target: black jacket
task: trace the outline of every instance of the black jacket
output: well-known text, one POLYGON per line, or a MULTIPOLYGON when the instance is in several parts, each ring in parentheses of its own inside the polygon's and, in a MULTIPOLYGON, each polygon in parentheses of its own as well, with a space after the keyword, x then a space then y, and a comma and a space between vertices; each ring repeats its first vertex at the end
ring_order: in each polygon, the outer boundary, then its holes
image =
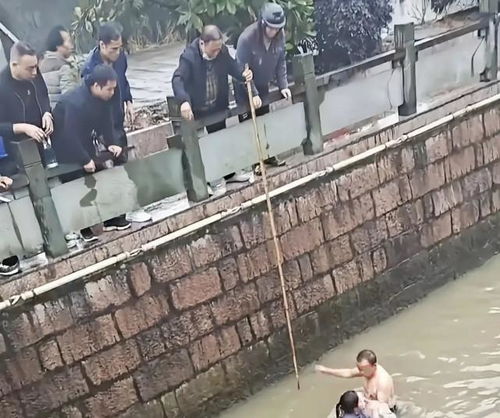
MULTIPOLYGON (((122 51, 119 56, 118 60, 112 65, 118 76, 118 85, 111 101, 113 109, 114 124, 116 131, 115 135, 121 136, 120 140, 126 142, 126 135, 124 129, 124 103, 133 101, 129 82, 126 74, 128 67, 128 62, 126 54, 122 51)), ((101 56, 99 47, 96 47, 90 52, 82 72, 82 77, 84 78, 92 73, 93 70, 96 66, 104 63, 101 56)), ((122 142, 122 146, 127 144, 122 142)))
MULTIPOLYGON (((181 55, 179 61, 179 65, 174 74, 172 80, 172 85, 175 97, 182 103, 186 101, 190 103, 196 116, 199 116, 200 110, 205 107, 206 99, 206 60, 203 59, 199 45, 200 40, 197 38, 187 47, 181 55)), ((217 97, 213 112, 220 111, 227 109, 229 102, 229 95, 228 74, 237 80, 244 81, 242 74, 244 69, 231 56, 227 48, 224 45, 222 50, 219 54, 213 61, 215 72, 217 75, 217 97)))
MULTIPOLYGON (((9 142, 15 138, 13 130, 13 125, 17 123, 26 123, 26 117, 24 107, 24 103, 21 98, 16 92, 14 86, 14 80, 11 74, 10 67, 6 66, 0 73, 0 134, 5 141, 8 154, 10 149, 9 142)), ((38 73, 36 77, 31 83, 34 85, 36 100, 39 107, 41 116, 47 112, 51 111, 47 88, 42 76, 38 73)))
POLYGON ((89 87, 84 83, 78 87, 62 95, 53 112, 55 133, 53 144, 59 162, 76 163, 84 166, 96 157, 96 150, 93 140, 94 134, 102 135, 106 146, 117 145, 117 140, 113 133, 112 103, 103 101, 92 96, 89 87))

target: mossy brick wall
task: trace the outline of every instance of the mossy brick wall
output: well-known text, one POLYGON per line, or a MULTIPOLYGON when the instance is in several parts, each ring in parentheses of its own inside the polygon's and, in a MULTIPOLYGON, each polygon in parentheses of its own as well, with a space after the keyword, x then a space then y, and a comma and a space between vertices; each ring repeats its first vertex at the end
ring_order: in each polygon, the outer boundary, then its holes
MULTIPOLYGON (((291 366, 279 282, 264 204, 178 240, 121 268, 103 273, 2 315, 0 334, 0 409, 2 417, 109 417, 205 417, 260 389, 265 383, 289 371, 291 366)), ((331 174, 279 198, 274 202, 300 362, 304 364, 353 333, 375 323, 423 296, 427 291, 471 267, 500 247, 500 111, 493 105, 489 109, 472 114, 434 132, 390 150, 345 172, 331 174)), ((57 265, 37 274, 46 278, 62 267, 57 265)), ((112 250, 100 247, 93 250, 93 257, 112 250)), ((79 265, 75 259, 68 261, 74 269, 79 265)))

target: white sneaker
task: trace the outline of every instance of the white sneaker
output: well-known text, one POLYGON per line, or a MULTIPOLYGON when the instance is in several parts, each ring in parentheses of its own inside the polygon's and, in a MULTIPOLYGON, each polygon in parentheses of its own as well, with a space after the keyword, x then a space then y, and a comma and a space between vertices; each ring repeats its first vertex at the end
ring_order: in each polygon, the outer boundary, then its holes
POLYGON ((208 191, 210 196, 218 197, 223 195, 227 192, 226 183, 225 179, 223 178, 209 183, 208 187, 208 191))
POLYGON ((126 220, 130 222, 139 223, 143 223, 148 222, 152 220, 152 216, 146 212, 142 209, 129 213, 126 216, 126 220))
POLYGON ((254 173, 252 172, 247 172, 241 171, 243 172, 237 173, 235 174, 228 179, 227 180, 228 183, 236 182, 239 183, 246 183, 244 182, 254 183, 255 179, 254 173))
POLYGON ((68 241, 67 242, 67 247, 68 249, 72 249, 76 247, 77 247, 78 243, 78 240, 70 240, 68 241))
POLYGON ((71 232, 65 235, 65 240, 69 242, 72 241, 80 239, 80 235, 79 234, 74 232, 71 232))

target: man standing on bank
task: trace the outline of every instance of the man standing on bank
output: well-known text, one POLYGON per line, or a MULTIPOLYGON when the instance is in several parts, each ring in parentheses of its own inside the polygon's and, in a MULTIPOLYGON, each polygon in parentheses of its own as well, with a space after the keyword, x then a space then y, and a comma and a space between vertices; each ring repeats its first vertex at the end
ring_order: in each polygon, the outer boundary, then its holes
MULTIPOLYGON (((175 96, 181 104, 180 110, 183 117, 189 120, 203 118, 227 110, 229 103, 229 92, 228 75, 241 82, 250 82, 253 76, 251 70, 246 70, 233 59, 224 43, 223 34, 216 25, 206 25, 199 36, 184 51, 180 57, 178 67, 174 73, 172 80, 172 85, 175 96)), ((213 194, 217 196, 226 192, 225 178, 214 181, 210 184, 213 194)), ((207 132, 211 133, 226 128, 226 120, 206 126, 207 132)), ((231 177, 231 181, 244 182, 251 180, 251 175, 237 174, 231 177)), ((257 95, 253 99, 255 107, 260 107, 261 101, 257 95)))
POLYGON ((79 71, 77 67, 76 60, 73 56, 74 49, 74 45, 68 30, 61 26, 55 26, 49 33, 47 41, 47 49, 40 64, 40 70, 46 83, 48 89, 51 106, 54 108, 60 96, 74 87, 80 82, 79 75, 79 71))
POLYGON ((393 379, 390 375, 381 365, 377 363, 377 358, 375 353, 371 350, 364 350, 358 353, 356 360, 356 367, 351 369, 332 369, 319 365, 315 367, 315 371, 341 378, 347 378, 362 377, 364 381, 363 387, 364 389, 364 397, 368 405, 372 401, 377 401, 382 404, 386 404, 392 412, 395 412, 395 395, 393 379))
MULTIPOLYGON (((47 88, 45 83, 38 69, 38 59, 35 50, 25 42, 19 41, 11 47, 9 64, 0 74, 0 135, 3 139, 7 157, 2 160, 2 165, 9 161, 9 172, 15 171, 11 141, 26 136, 36 141, 41 151, 43 150, 42 144, 46 143, 53 131, 53 122, 47 88)), ((20 269, 19 258, 14 256, 0 262, 0 276, 9 276, 17 273, 20 269)), ((3 169, 2 175, 12 174, 3 169)))
MULTIPOLYGON (((270 84, 274 82, 278 87, 283 97, 291 100, 291 92, 288 87, 286 59, 286 40, 284 29, 286 22, 285 12, 279 4, 273 3, 268 3, 263 6, 260 19, 245 29, 238 39, 236 57, 241 66, 248 65, 253 72, 255 85, 259 96, 265 104, 268 100, 270 84)), ((243 83, 236 83, 236 98, 238 105, 248 105, 247 91, 243 83)), ((265 161, 267 165, 282 166, 285 162, 280 162, 275 156, 265 161)), ((269 112, 269 105, 265 105, 255 111, 258 117, 269 112)), ((251 113, 247 112, 239 116, 240 122, 251 118, 251 113)))
MULTIPOLYGON (((113 108, 113 112, 115 136, 118 138, 118 145, 122 148, 123 152, 121 159, 126 162, 127 156, 127 137, 124 126, 126 118, 130 124, 133 123, 134 117, 133 101, 129 82, 126 74, 128 67, 127 57, 123 49, 122 29, 119 24, 110 22, 102 25, 99 30, 98 46, 93 49, 90 53, 82 73, 82 77, 89 75, 97 65, 105 64, 112 67, 117 74, 117 87, 111 101, 113 108)), ((152 219, 151 215, 142 210, 139 210, 135 212, 127 214, 127 219, 132 222, 147 222, 152 219)))
MULTIPOLYGON (((57 127, 54 140, 54 147, 60 162, 79 164, 82 168, 82 172, 68 177, 66 181, 80 177, 85 173, 93 174, 98 168, 97 160, 98 156, 94 141, 101 136, 106 149, 112 156, 113 161, 118 161, 123 151, 113 131, 112 105, 110 103, 117 87, 117 73, 110 67, 102 64, 93 68, 92 72, 86 75, 83 84, 61 96, 54 110, 55 123, 57 127)), ((125 214, 104 222, 104 231, 124 230, 130 228, 131 224, 125 218, 125 214)), ((98 239, 89 227, 80 231, 85 242, 92 242, 98 239)))

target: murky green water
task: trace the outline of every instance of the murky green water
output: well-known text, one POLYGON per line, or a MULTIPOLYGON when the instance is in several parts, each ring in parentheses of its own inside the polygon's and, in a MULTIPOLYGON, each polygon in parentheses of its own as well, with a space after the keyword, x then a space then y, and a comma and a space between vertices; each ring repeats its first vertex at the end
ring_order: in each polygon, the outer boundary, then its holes
MULTIPOLYGON (((323 356, 319 362, 330 367, 354 367, 354 357, 360 349, 371 348, 378 354, 380 362, 394 377, 402 417, 413 418, 500 418, 500 255, 481 268, 471 272, 464 277, 434 292, 420 303, 347 342, 323 356)), ((257 417, 262 418, 302 418, 327 417, 342 392, 361 385, 360 379, 346 380, 315 374, 312 365, 301 372, 301 391, 297 392, 294 378, 290 377, 261 392, 246 402, 220 415, 225 418, 257 417)))

